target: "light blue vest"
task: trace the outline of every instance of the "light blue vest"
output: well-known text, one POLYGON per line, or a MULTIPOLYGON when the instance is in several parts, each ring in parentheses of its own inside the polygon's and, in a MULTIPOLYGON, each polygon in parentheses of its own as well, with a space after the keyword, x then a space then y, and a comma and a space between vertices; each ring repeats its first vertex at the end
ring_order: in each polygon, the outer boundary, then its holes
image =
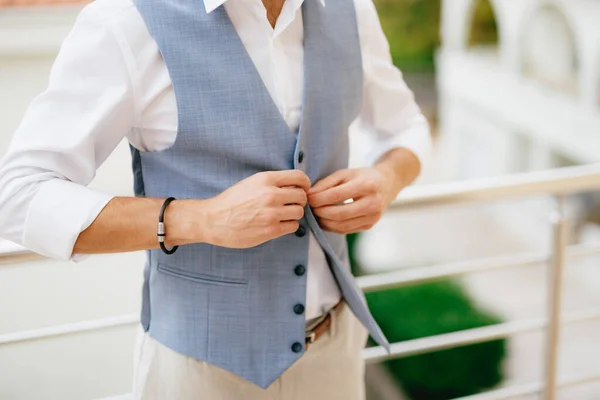
MULTIPOLYGON (((302 121, 298 132, 291 131, 279 112, 222 6, 208 15, 201 0, 137 0, 136 5, 163 56, 172 80, 178 107, 179 128, 176 142, 170 149, 153 153, 133 151, 136 194, 149 197, 210 198, 245 178, 262 171, 302 169, 314 182, 348 165, 348 127, 361 110, 362 65, 354 2, 350 0, 328 0, 325 8, 316 0, 305 0, 303 7, 305 38, 305 83, 302 121)), ((345 236, 322 231, 309 208, 298 232, 251 249, 237 250, 202 244, 183 246, 172 257, 157 251, 149 251, 143 291, 142 324, 152 337, 175 351, 230 371, 265 389, 304 354, 305 316, 300 312, 306 300, 306 269, 309 242, 308 229, 312 230, 326 254, 332 271, 347 303, 377 341, 387 347, 387 341, 370 314, 349 270, 345 236)))

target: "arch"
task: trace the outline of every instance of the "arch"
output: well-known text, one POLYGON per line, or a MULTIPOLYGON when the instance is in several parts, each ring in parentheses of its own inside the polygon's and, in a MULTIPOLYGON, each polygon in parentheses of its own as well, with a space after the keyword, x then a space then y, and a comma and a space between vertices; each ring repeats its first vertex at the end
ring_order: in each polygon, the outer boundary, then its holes
POLYGON ((478 49, 497 50, 499 45, 499 25, 494 6, 490 0, 474 0, 471 4, 469 30, 467 40, 467 47, 471 50, 478 49))
POLYGON ((521 32, 522 54, 522 71, 523 75, 545 86, 565 93, 574 94, 578 93, 579 63, 575 35, 565 14, 555 5, 546 4, 537 9, 528 19, 524 20, 524 27, 521 32))

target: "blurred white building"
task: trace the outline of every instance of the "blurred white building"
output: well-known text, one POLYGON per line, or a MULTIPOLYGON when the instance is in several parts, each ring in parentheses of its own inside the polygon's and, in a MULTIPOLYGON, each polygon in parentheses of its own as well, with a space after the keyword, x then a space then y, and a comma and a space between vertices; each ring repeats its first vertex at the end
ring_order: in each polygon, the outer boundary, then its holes
POLYGON ((442 44, 438 58, 438 73, 441 135, 448 147, 448 178, 472 178, 600 161, 600 1, 590 0, 488 0, 494 13, 498 30, 498 42, 491 45, 478 43, 470 37, 473 25, 477 23, 475 9, 484 0, 444 0, 443 4, 442 27, 442 44))
MULTIPOLYGON (((424 181, 457 180, 487 177, 600 161, 600 0, 442 0, 441 46, 437 54, 438 108, 438 140, 433 165, 425 171, 424 181), (478 42, 478 25, 488 21, 477 18, 481 9, 491 10, 498 34, 495 41, 478 42)), ((500 252, 539 249, 547 244, 546 226, 550 203, 542 201, 534 201, 513 206, 491 208, 491 212, 456 214, 431 212, 424 215, 390 217, 364 237, 360 246, 364 264, 370 271, 428 264, 434 262, 494 255, 500 252), (399 239, 405 245, 397 246, 399 239)), ((581 195, 577 200, 569 203, 571 216, 579 221, 586 219, 590 208, 598 207, 597 201, 581 195)), ((592 227, 592 237, 599 239, 600 233, 592 227)))

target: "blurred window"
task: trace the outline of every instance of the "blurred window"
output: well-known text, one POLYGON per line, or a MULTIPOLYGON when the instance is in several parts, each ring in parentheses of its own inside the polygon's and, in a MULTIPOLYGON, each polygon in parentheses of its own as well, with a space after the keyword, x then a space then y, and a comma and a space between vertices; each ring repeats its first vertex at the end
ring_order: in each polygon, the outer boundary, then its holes
POLYGON ((489 0, 476 0, 473 5, 472 12, 472 20, 468 40, 469 51, 496 56, 498 52, 499 36, 497 18, 493 6, 489 0))

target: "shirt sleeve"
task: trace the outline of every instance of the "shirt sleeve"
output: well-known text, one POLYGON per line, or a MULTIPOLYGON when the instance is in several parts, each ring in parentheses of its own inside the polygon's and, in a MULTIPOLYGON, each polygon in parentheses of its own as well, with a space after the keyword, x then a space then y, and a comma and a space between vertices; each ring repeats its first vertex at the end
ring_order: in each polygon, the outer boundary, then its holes
POLYGON ((363 106, 359 120, 360 126, 373 140, 373 146, 367 157, 367 163, 373 164, 388 151, 397 148, 405 148, 414 153, 423 165, 429 160, 432 144, 428 122, 415 101, 413 93, 406 84, 400 71, 393 65, 388 42, 382 29, 377 12, 372 0, 355 0, 359 33, 362 52, 364 78, 363 97, 363 106))
POLYGON ((135 116, 132 86, 128 69, 119 42, 107 25, 96 20, 94 10, 88 7, 79 16, 73 29, 64 42, 51 71, 48 88, 31 103, 0 166, 0 236, 45 256, 62 260, 71 260, 74 245, 80 233, 88 227, 113 197, 87 187, 93 179, 99 167, 131 129, 135 116))

